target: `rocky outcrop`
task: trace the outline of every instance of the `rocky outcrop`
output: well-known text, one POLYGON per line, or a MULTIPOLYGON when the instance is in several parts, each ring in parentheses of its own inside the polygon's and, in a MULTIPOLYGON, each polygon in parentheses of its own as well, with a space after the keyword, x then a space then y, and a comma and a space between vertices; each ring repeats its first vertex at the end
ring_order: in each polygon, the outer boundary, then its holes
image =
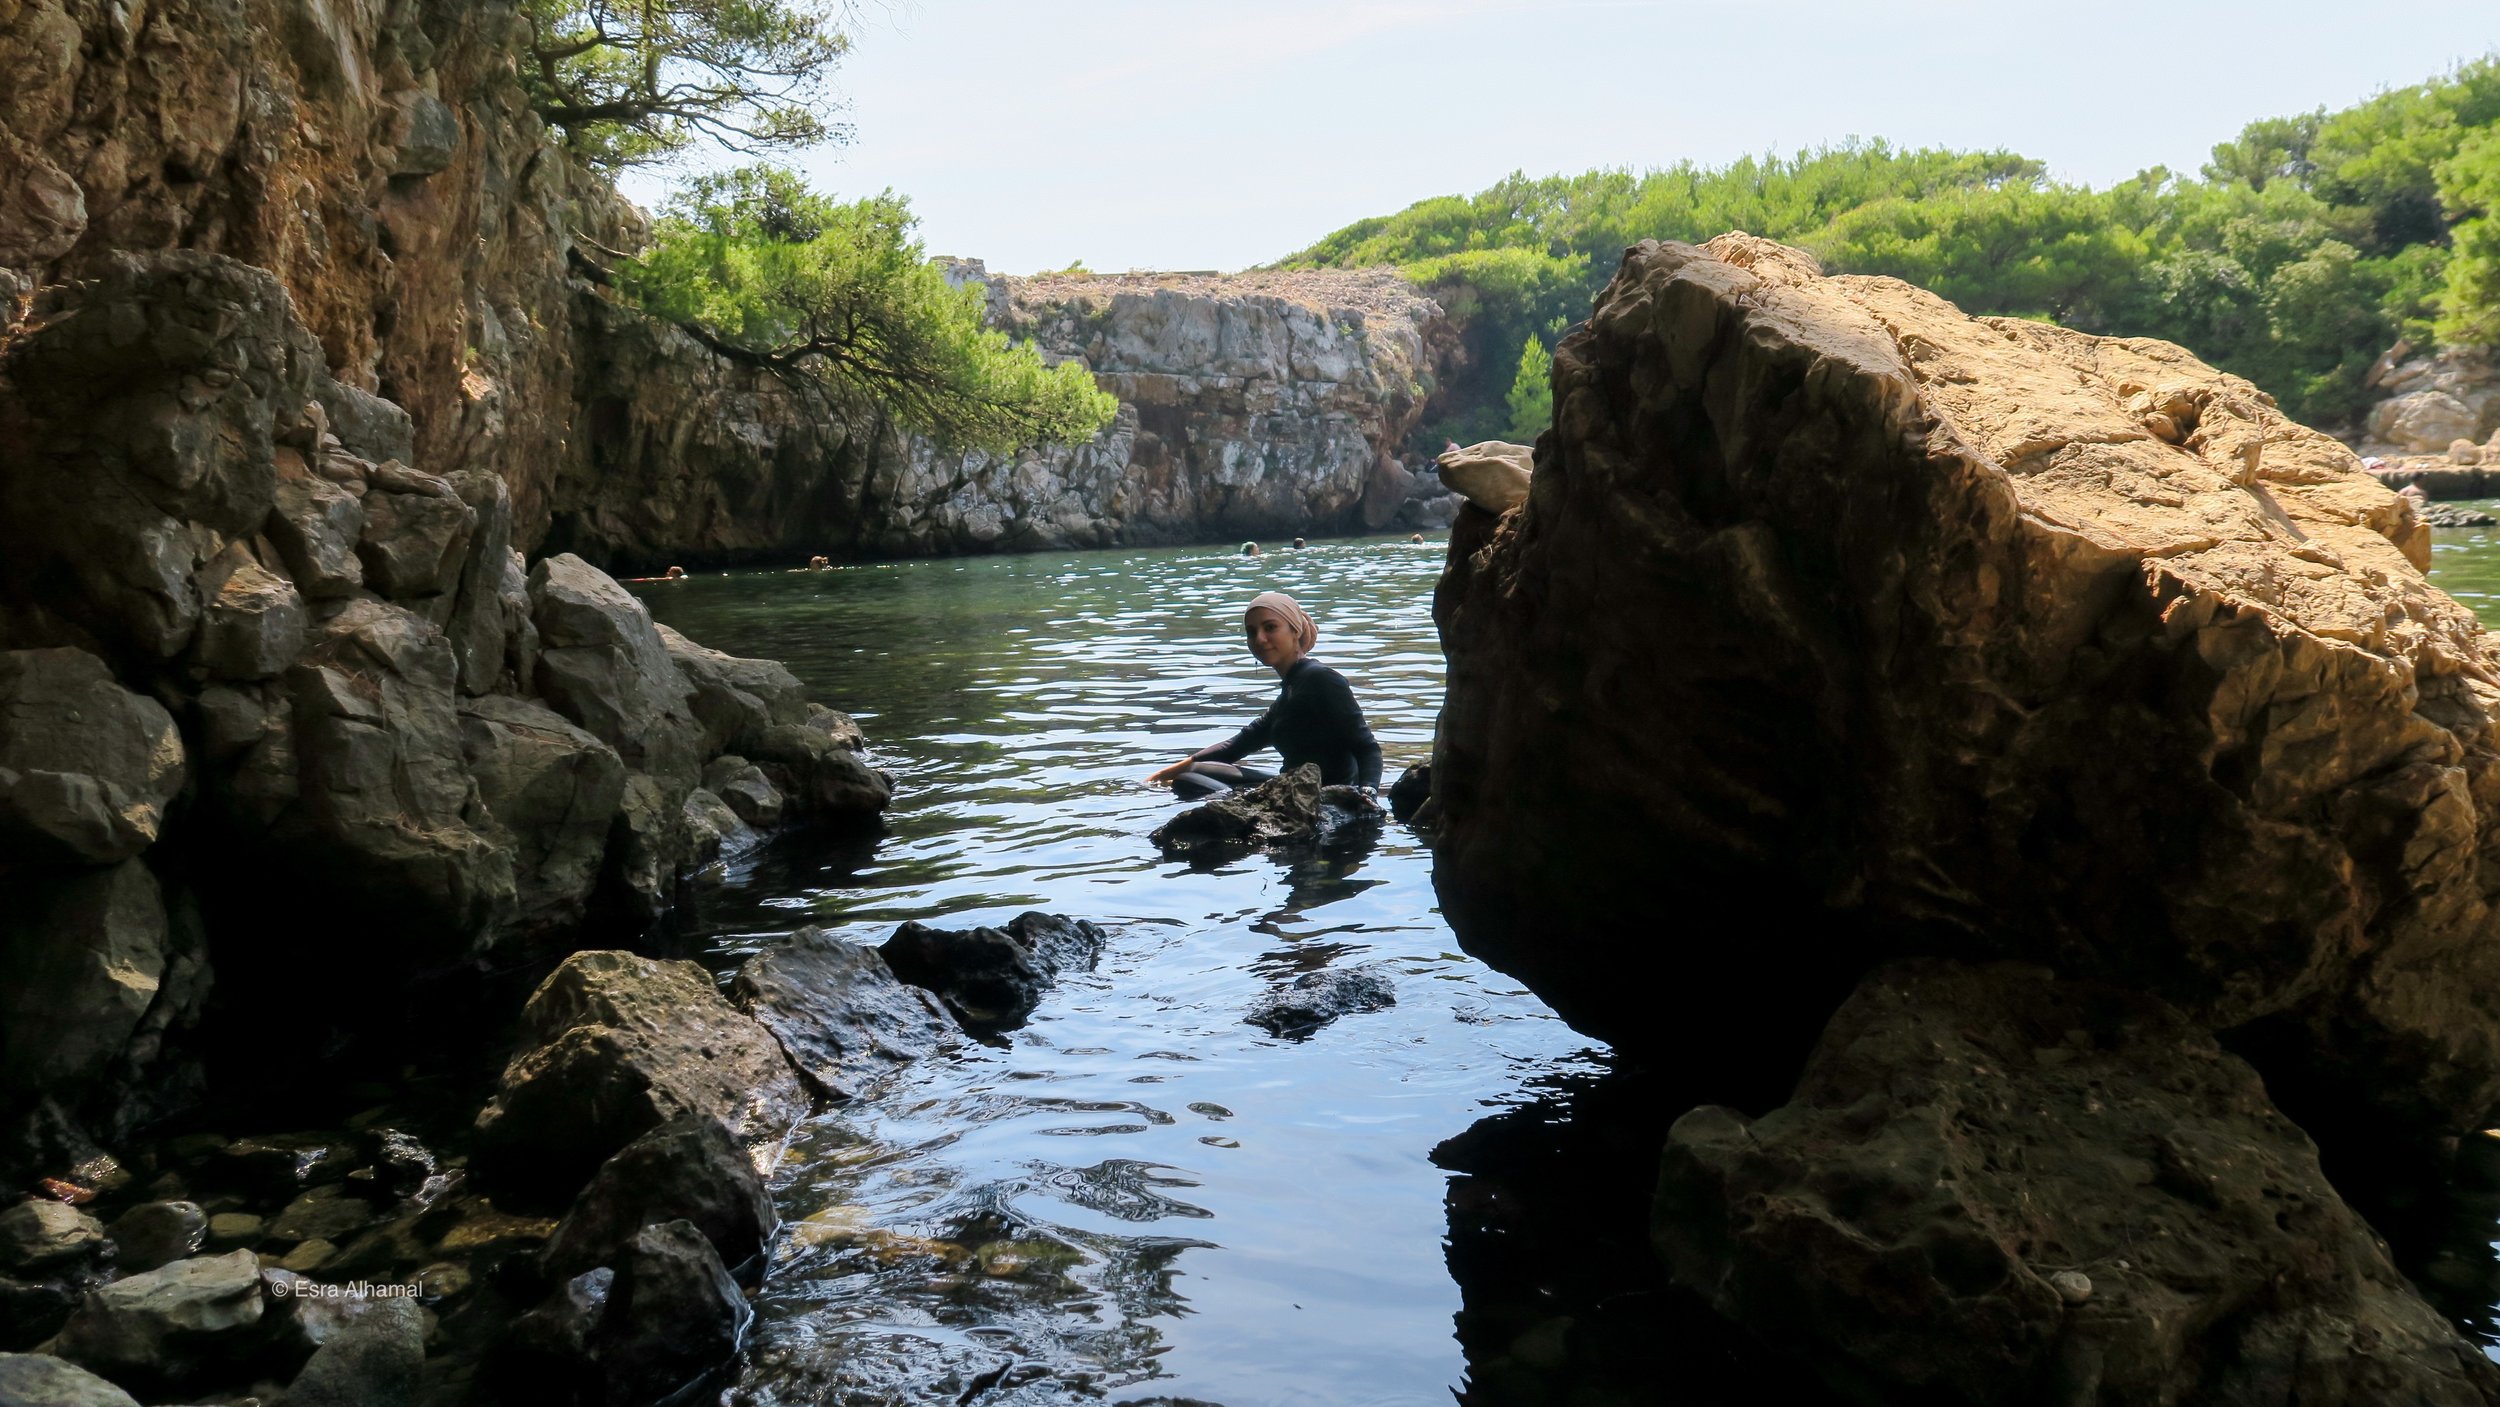
POLYGON ((2500 1101, 2500 953, 2482 874, 2500 839, 2499 663, 2473 614, 2424 582, 2428 530, 2339 443, 2284 420, 2258 391, 2170 346, 1977 317, 1887 278, 1827 278, 1800 252, 1733 234, 1708 246, 1640 245, 1556 359, 1555 416, 1518 509, 1462 514, 1435 604, 1451 671, 1431 772, 1436 884, 1462 943, 1542 993, 1567 1019, 1734 1105, 1773 1106, 1830 1012, 1880 963, 1906 955, 2020 960, 2159 1014, 2103 1062, 2038 1013, 2100 998, 2011 995, 1948 978, 1888 1017, 1876 978, 1832 1026, 1787 1109, 1758 1121, 1697 1113, 1677 1133, 1669 1247, 1682 1277, 1779 1343, 1808 1347, 1835 1380, 1905 1400, 2034 1401, 2049 1383, 2100 1383, 2075 1400, 2283 1400, 2273 1363, 2321 1400, 2486 1400, 2490 1374, 2415 1300, 2243 1070, 2211 1052, 2219 1036, 2381 1210, 2389 1183, 2429 1176, 2500 1101), (2156 1224, 2177 1196, 2205 1207, 2204 1240, 2091 1269, 2100 1226, 2156 1224), (2096 1173, 2086 1156, 2132 1158, 2156 1178, 2096 1173), (1923 1176, 1993 1159, 2000 1183, 1923 1176), (2117 1109, 2174 1143, 2132 1143, 2117 1109), (2054 1072, 2076 1062, 2103 1076, 2087 1091, 2054 1072), (1908 1182, 1860 1185, 1897 1154, 1908 1182), (1947 1020, 1984 1070, 1954 1066, 1947 1020))
POLYGON ((679 331, 585 293, 578 385, 585 428, 559 483, 549 546, 612 562, 905 555, 1203 541, 1382 529, 1436 489, 1401 466, 1398 455, 1436 379, 1439 307, 1386 271, 1236 275, 990 276, 974 261, 955 261, 956 277, 985 284, 993 323, 1054 359, 1079 358, 1123 404, 1115 422, 1087 445, 1046 447, 1009 457, 955 453, 880 425, 852 425, 768 375, 724 361, 679 331))
POLYGON ((1833 1017, 1790 1103, 1757 1120, 1719 1106, 1693 1110, 1673 1126, 1661 1171, 1653 1234, 1676 1277, 1757 1333, 1803 1345, 1829 1377, 1872 1397, 1962 1402, 2481 1404, 2500 1400, 2500 1370, 2414 1293, 2375 1236, 2326 1181, 2309 1140, 2271 1105, 2255 1072, 2170 1007, 2125 990, 2058 980, 2043 970, 1916 961, 1879 969, 1833 1017))
POLYGON ((2429 355, 2415 355, 2408 344, 2400 344, 2371 371, 2368 385, 2385 397, 2370 408, 2363 420, 2361 453, 2379 455, 2445 454, 2457 441, 2480 444, 2500 434, 2500 368, 2492 363, 2491 349, 2453 349, 2429 355))
POLYGON ((1101 954, 1107 935, 1095 924, 1031 910, 1016 916, 1004 929, 984 926, 966 930, 946 930, 907 921, 877 950, 885 965, 901 981, 931 990, 968 1031, 985 1035, 1021 1026, 1063 972, 1090 970, 1101 954))
POLYGON ((1522 975, 1584 1027, 1639 1047, 1676 1039, 1650 999, 1665 974, 1796 992, 1807 1032, 1839 997, 1805 990, 1823 973, 1851 982, 1882 954, 1920 949, 2015 955, 2151 989, 2217 1029, 2262 1030, 2291 1061, 2412 1127, 2459 1131, 2500 1100, 2500 951, 2475 873, 2496 839, 2489 718, 2500 688, 2476 618, 2422 579, 2424 529, 2334 441, 2282 420, 2254 389, 2166 346, 1965 315, 1890 279, 1822 278, 1794 252, 1731 236, 1710 251, 1660 244, 1635 252, 1559 365, 1557 411, 1521 510, 1462 522, 1435 608, 1452 666, 1432 778, 1442 829, 1435 876, 1465 942, 1522 975), (1774 948, 1719 940, 1735 921, 1801 935, 1774 948))

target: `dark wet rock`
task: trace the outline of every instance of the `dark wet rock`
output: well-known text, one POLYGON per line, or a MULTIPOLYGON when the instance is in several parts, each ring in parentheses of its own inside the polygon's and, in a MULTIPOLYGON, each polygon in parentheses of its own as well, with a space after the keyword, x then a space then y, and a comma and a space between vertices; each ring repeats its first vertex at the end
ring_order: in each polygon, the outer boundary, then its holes
POLYGON ((751 955, 740 967, 730 989, 732 1000, 771 1031, 792 1063, 821 1097, 854 1099, 890 1071, 939 1050, 959 1036, 958 1024, 928 989, 898 980, 879 950, 853 944, 811 926, 751 955))
POLYGON ((357 550, 366 586, 392 600, 437 596, 457 588, 476 527, 477 514, 447 479, 404 467, 394 461, 378 467, 362 502, 365 522, 357 550))
POLYGON ((704 727, 707 752, 741 752, 773 725, 807 723, 810 707, 798 678, 780 662, 740 658, 697 644, 667 625, 657 625, 657 632, 666 652, 692 688, 691 710, 704 727))
POLYGON ((794 815, 818 821, 855 823, 873 818, 891 802, 892 780, 867 764, 841 735, 850 719, 829 709, 812 709, 806 722, 770 725, 746 744, 747 755, 771 779, 794 815))
POLYGON ((448 643, 433 623, 399 605, 359 598, 348 602, 316 627, 313 644, 287 673, 301 804, 289 809, 274 834, 280 857, 366 931, 406 935, 415 953, 459 953, 510 915, 517 898, 511 851, 480 829, 455 694, 456 665, 448 643))
POLYGON ((617 1150, 652 1128, 689 1113, 709 1118, 749 1145, 775 1143, 809 1106, 807 1095, 769 1031, 727 1003, 704 970, 691 962, 660 962, 621 952, 591 951, 569 956, 538 988, 521 1014, 522 1050, 505 1068, 498 1093, 477 1118, 476 1166, 480 1176, 542 1198, 570 1198, 617 1150))
POLYGON ((1413 822, 1431 794, 1431 763, 1425 762, 1408 767, 1388 790, 1387 799, 1393 819, 1403 822, 1413 822))
POLYGON ((700 868, 726 858, 732 858, 755 845, 761 838, 722 798, 698 786, 688 793, 681 810, 687 843, 686 864, 700 868))
POLYGON ((2417 516, 2424 525, 2436 528, 2458 528, 2500 525, 2500 519, 2488 513, 2447 504, 2440 504, 2419 512, 2417 516))
POLYGON ((0 1270, 18 1276, 51 1271, 97 1255, 104 1247, 104 1230, 95 1218, 73 1206, 55 1200, 40 1198, 20 1202, 0 1213, 0 1270))
POLYGON ((1305 764, 1270 780, 1245 789, 1227 792, 1185 810, 1151 833, 1150 839, 1168 855, 1196 858, 1232 854, 1261 846, 1310 839, 1320 826, 1320 769, 1314 764, 1305 764))
POLYGON ((203 1181, 212 1188, 231 1190, 256 1198, 290 1200, 309 1188, 339 1181, 366 1162, 360 1142, 352 1135, 309 1132, 240 1139, 224 1144, 209 1155, 202 1167, 203 1181))
POLYGON ((459 573, 456 602, 445 628, 457 661, 461 693, 474 696, 500 690, 519 691, 532 678, 536 651, 535 626, 531 623, 526 577, 511 548, 512 506, 510 491, 500 475, 481 469, 464 469, 448 476, 449 482, 475 517, 475 529, 459 573), (532 668, 515 670, 516 657, 531 660, 532 668))
POLYGON ((1029 911, 1014 918, 1005 930, 985 926, 967 930, 944 930, 907 921, 879 950, 887 966, 899 980, 933 990, 969 1031, 992 1032, 1021 1025, 1063 970, 1091 968, 1106 939, 1101 929, 1089 922, 1029 911))
POLYGON ((702 787, 720 798, 748 825, 760 829, 769 829, 779 824, 784 808, 783 796, 760 769, 742 757, 732 754, 715 758, 704 767, 702 787))
POLYGON ((1259 1001, 1243 1019, 1280 1037, 1302 1038, 1345 1015, 1385 1009, 1396 1004, 1395 983, 1376 966, 1367 965, 1344 969, 1328 968, 1302 974, 1289 984, 1259 1001))
POLYGON ((280 674, 302 646, 307 622, 306 606, 291 580, 263 565, 238 541, 203 568, 197 580, 203 613, 194 651, 199 666, 212 677, 237 681, 265 680, 280 674))
POLYGON ((593 1269, 573 1278, 516 1322, 488 1371, 500 1381, 525 1387, 534 1395, 569 1404, 647 1404, 669 1398, 732 1361, 752 1312, 709 1242, 690 1222, 677 1221, 641 1228, 621 1250, 615 1266, 593 1269))
POLYGON ((89 1293, 54 1343, 58 1355, 122 1383, 175 1390, 197 1383, 203 1372, 241 1361, 257 1346, 255 1333, 264 1309, 260 1270, 250 1251, 236 1251, 223 1256, 192 1258, 113 1282, 89 1293))
POLYGON ((625 795, 626 770, 615 750, 537 701, 497 694, 461 700, 459 707, 463 757, 475 778, 481 800, 511 838, 518 895, 515 922, 528 932, 558 929, 580 920, 605 865, 612 824, 625 795))
POLYGON ((121 687, 101 660, 78 649, 0 651, 0 848, 14 861, 103 864, 130 858, 156 841, 167 805, 183 784, 186 754, 172 718, 160 704, 121 687))
POLYGON ((691 1222, 677 1221, 641 1228, 627 1245, 597 1338, 596 1355, 611 1401, 655 1401, 678 1391, 733 1360, 752 1312, 713 1247, 691 1222))
POLYGON ((60 1358, 45 1355, 0 1353, 0 1407, 140 1407, 137 1401, 116 1385, 60 1358))
POLYGON ((0 986, 0 1098, 58 1094, 75 1097, 129 1055, 133 1041, 165 996, 177 946, 160 887, 144 861, 132 859, 110 868, 12 877, 9 904, 0 907, 0 965, 9 976, 0 986))
POLYGON ((1577 1027, 1647 1058, 1781 1069, 1868 969, 1892 954, 1948 952, 2031 960, 2158 994, 2210 1029, 2242 1031, 2278 1098, 2357 1162, 2428 1164, 2500 1102, 2500 917, 2479 876, 2500 835, 2500 694, 2483 625, 2424 578, 2428 537, 2341 443, 2283 419, 2262 392, 2171 345, 1964 313, 1889 278, 1823 277, 1804 253, 1733 234, 1702 248, 1649 242, 1630 252, 1591 319, 1555 352, 1555 426, 1540 442, 1526 503, 1505 515, 1463 514, 1434 606, 1450 669, 1435 754, 1436 888, 1468 951, 1520 978, 1577 1027), (1717 1021, 1660 1020, 1664 990, 1714 993, 1717 1021))
POLYGON ((412 419, 399 404, 326 377, 314 382, 313 393, 330 431, 348 451, 374 464, 389 461, 415 462, 412 419))
POLYGON ((663 784, 643 773, 628 771, 615 815, 594 904, 617 913, 632 927, 648 927, 677 900, 679 871, 699 861, 701 838, 689 831, 683 800, 672 803, 670 791, 663 784))
POLYGON ((107 1233, 114 1246, 116 1267, 125 1273, 144 1272, 193 1255, 205 1244, 208 1222, 204 1211, 194 1202, 169 1200, 144 1203, 121 1214, 110 1224, 107 1233))
POLYGON ((289 1385, 284 1400, 288 1407, 412 1407, 417 1400, 423 1368, 425 1330, 422 1313, 413 1299, 392 1296, 369 1299, 365 1311, 326 1338, 289 1385))
POLYGON ((403 1196, 415 1193, 437 1174, 439 1164, 435 1153, 416 1136, 399 1129, 377 1128, 370 1134, 372 1163, 380 1184, 386 1191, 403 1196))
POLYGON ((0 435, 13 449, 0 463, 0 596, 38 602, 86 630, 110 652, 139 661, 171 661, 189 644, 201 612, 193 576, 231 540, 254 532, 271 511, 275 482, 270 470, 278 434, 297 428, 322 359, 318 343, 293 316, 288 292, 272 273, 222 256, 187 250, 105 255, 93 278, 54 285, 38 295, 31 329, 8 348, 9 403, 0 406, 0 435))
POLYGON ((1718 1106, 1693 1110, 1673 1126, 1661 1174, 1652 1235, 1674 1272, 1735 1321, 1809 1356, 1831 1379, 1884 1399, 1970 1402, 2500 1403, 2500 1370, 2420 1299, 2320 1171, 2314 1146, 2269 1101, 2256 1073, 2173 1008, 2134 993, 2006 964, 1980 968, 1920 959, 1877 970, 1833 1018, 1790 1103, 1755 1121, 1718 1106))
POLYGON ((540 1262, 551 1278, 565 1280, 600 1265, 615 1265, 641 1228, 665 1222, 685 1222, 698 1229, 728 1267, 740 1267, 758 1258, 778 1221, 752 1156, 711 1118, 688 1114, 639 1136, 604 1164, 579 1195, 542 1250, 540 1262))
POLYGON ((628 765, 661 781, 677 796, 695 781, 704 730, 691 713, 692 690, 671 659, 643 605, 608 576, 569 553, 540 560, 530 571, 529 588, 540 645, 536 680, 538 692, 559 711, 617 750, 628 765))
POLYGON ((95 1274, 81 1267, 67 1274, 27 1280, 0 1274, 0 1352, 39 1347, 58 1332, 81 1301, 95 1274))
POLYGON ((350 596, 363 586, 363 567, 356 551, 365 529, 365 514, 360 498, 346 488, 312 472, 291 450, 279 456, 273 508, 265 528, 297 589, 313 600, 350 596))
POLYGON ((312 1189, 287 1204, 266 1226, 266 1235, 277 1240, 290 1242, 323 1241, 339 1243, 374 1220, 372 1205, 347 1193, 344 1187, 335 1184, 312 1189))

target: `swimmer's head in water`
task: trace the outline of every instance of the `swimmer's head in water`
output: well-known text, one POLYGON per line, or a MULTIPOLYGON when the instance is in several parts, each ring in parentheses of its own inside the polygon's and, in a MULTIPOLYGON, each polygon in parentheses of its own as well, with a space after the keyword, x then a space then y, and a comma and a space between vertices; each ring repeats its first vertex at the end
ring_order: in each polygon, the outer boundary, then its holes
POLYGON ((1310 652, 1317 639, 1317 625, 1289 594, 1267 591, 1257 596, 1245 607, 1243 619, 1246 642, 1253 656, 1272 668, 1283 669, 1310 652))
POLYGON ((1293 539, 1292 546, 1297 549, 1305 548, 1306 543, 1304 538, 1298 536, 1293 539))
POLYGON ((672 565, 665 570, 665 580, 676 580, 683 579, 687 574, 681 566, 672 565))
POLYGON ((1253 556, 1260 555, 1260 549, 1256 541, 1247 541, 1242 544, 1240 551, 1243 555, 1249 555, 1253 556))

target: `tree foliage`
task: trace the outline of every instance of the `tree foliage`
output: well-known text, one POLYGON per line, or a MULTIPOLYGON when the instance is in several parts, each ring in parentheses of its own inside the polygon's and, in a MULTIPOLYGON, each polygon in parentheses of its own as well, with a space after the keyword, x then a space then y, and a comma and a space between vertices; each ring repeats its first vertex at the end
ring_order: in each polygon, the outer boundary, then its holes
POLYGON ((1118 406, 1079 362, 1046 363, 1039 353, 984 325, 981 289, 951 285, 912 235, 914 221, 904 200, 889 194, 846 203, 815 194, 792 172, 760 165, 692 181, 656 222, 652 247, 617 273, 621 288, 647 310, 677 322, 726 354, 833 397, 850 413, 882 412, 953 447, 1005 453, 1033 444, 1081 442, 1109 423, 1118 406))
POLYGON ((540 115, 565 131, 567 144, 584 161, 604 169, 662 159, 705 137, 740 152, 813 145, 837 134, 820 114, 827 100, 824 83, 847 48, 838 13, 819 0, 521 0, 530 33, 521 73, 540 115))
POLYGON ((1553 370, 1552 357, 1538 337, 1530 336, 1524 342, 1511 388, 1506 398, 1506 408, 1509 419, 1503 438, 1513 443, 1532 443, 1552 422, 1554 408, 1551 379, 1553 370))
POLYGON ((1517 173, 1471 197, 1440 197, 1346 227, 1284 261, 1291 266, 1394 264, 1435 294, 1465 325, 1470 358, 1451 399, 1471 409, 1426 431, 1466 439, 1509 422, 1514 349, 1531 334, 1546 347, 1588 308, 1628 245, 1650 238, 1698 241, 1735 228, 1809 248, 1833 271, 1888 274, 1925 285, 1973 312, 2047 318, 2088 331, 2171 339, 2267 388, 2297 418, 2342 423, 2367 405, 2367 368, 2398 337, 2466 344, 2500 342, 2500 55, 2345 109, 2262 119, 2215 147, 2199 178, 2157 168, 2102 190, 2051 180, 2043 164, 2009 152, 1954 152, 1859 142, 1705 168, 1689 163, 1639 174, 1612 169, 1536 180, 1517 173))

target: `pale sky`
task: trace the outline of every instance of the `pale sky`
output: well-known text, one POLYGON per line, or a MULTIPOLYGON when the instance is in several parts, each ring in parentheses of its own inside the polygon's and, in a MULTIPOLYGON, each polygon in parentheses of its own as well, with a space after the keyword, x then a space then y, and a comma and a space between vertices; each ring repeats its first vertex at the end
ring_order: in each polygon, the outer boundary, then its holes
MULTIPOLYGON (((848 197, 891 189, 910 198, 929 252, 984 258, 992 269, 1019 274, 1081 260, 1091 269, 1237 269, 1274 260, 1349 222, 1436 195, 1473 193, 1516 168, 1537 175, 1725 160, 1864 136, 1910 145, 2012 149, 2047 162, 2056 176, 2103 185, 2156 163, 2189 172, 2250 119, 2347 104, 2500 48, 2500 5, 2490 0, 2419 0, 2388 12, 2355 1, 2028 3, 2018 0, 1791 0, 1773 5, 1627 0, 864 0, 854 48, 834 82, 853 139, 795 160, 820 187, 848 197)), ((667 190, 667 172, 631 178, 627 191, 648 204, 667 190)))

